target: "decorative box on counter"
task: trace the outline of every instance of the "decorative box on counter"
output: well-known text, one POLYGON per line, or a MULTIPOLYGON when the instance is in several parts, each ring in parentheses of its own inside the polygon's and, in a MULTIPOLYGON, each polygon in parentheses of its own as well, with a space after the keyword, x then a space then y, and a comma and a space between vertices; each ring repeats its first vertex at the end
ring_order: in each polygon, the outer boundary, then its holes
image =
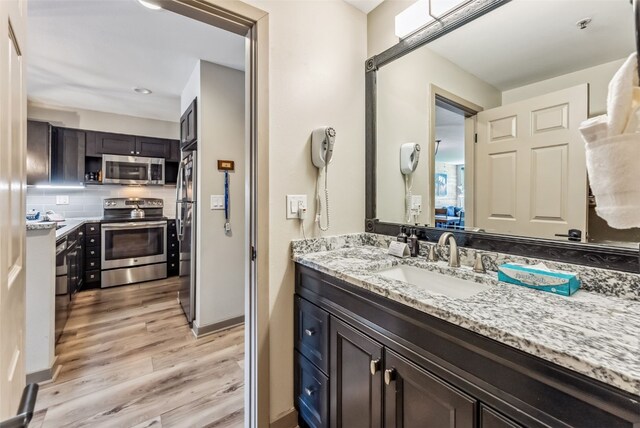
POLYGON ((544 264, 528 265, 516 263, 507 263, 498 267, 498 279, 504 282, 567 296, 574 294, 580 287, 580 280, 576 273, 554 270, 547 268, 544 264))

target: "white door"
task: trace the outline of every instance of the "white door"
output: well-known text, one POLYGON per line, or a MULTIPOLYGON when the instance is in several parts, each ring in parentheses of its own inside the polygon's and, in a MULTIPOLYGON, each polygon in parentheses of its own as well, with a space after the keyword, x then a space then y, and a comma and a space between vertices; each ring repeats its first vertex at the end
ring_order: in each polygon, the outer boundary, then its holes
POLYGON ((476 190, 476 226, 492 232, 535 237, 559 239, 555 234, 566 234, 569 229, 580 229, 586 238, 587 200, 587 177, 584 144, 578 132, 578 125, 588 117, 588 84, 578 86, 481 112, 478 115, 478 139, 475 162, 476 190))
POLYGON ((25 197, 26 179, 25 174, 26 152, 26 94, 24 66, 26 11, 26 0, 0 0, 0 205, 0 420, 4 420, 16 414, 25 381, 24 358, 25 310, 25 197))

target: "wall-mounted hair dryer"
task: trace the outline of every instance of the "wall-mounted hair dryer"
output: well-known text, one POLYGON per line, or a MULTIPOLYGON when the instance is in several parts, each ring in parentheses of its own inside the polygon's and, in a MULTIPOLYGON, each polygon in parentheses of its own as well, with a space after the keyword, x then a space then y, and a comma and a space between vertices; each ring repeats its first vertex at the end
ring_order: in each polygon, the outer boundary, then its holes
POLYGON ((330 163, 332 156, 336 133, 335 129, 331 127, 326 126, 315 129, 312 133, 312 163, 318 168, 323 168, 330 163))
POLYGON ((316 194, 316 215, 315 219, 321 231, 326 231, 330 229, 329 208, 328 175, 328 165, 332 158, 336 134, 335 128, 325 126, 313 130, 311 138, 312 160, 313 164, 318 168, 318 174, 316 194), (321 190, 321 174, 324 169, 324 191, 325 195, 324 202, 324 210, 326 213, 326 226, 323 226, 321 221, 323 208, 322 199, 320 196, 321 190))
POLYGON ((420 152, 420 145, 416 143, 406 143, 401 145, 400 152, 400 167, 401 173, 405 175, 412 174, 416 169, 418 164, 420 152))
POLYGON ((416 143, 403 143, 400 148, 400 172, 404 175, 405 187, 405 213, 406 221, 410 223, 414 215, 418 216, 419 212, 415 213, 412 210, 412 175, 418 166, 420 151, 420 145, 416 143))

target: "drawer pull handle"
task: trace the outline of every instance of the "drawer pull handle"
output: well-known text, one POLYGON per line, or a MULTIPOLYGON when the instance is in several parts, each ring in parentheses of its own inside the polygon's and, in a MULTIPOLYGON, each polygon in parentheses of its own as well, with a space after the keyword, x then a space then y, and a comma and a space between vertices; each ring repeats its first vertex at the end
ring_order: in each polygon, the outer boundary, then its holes
POLYGON ((384 381, 386 385, 390 385, 390 383, 396 379, 396 369, 394 368, 389 368, 391 369, 386 369, 384 373, 384 381))
POLYGON ((315 389, 310 387, 306 387, 305 389, 304 387, 304 391, 307 396, 311 396, 315 393, 315 389))
POLYGON ((372 359, 370 363, 370 371, 371 375, 375 375, 380 369, 381 364, 381 360, 379 359, 372 359))
POLYGON ((314 329, 305 329, 304 331, 306 336, 312 336, 316 334, 314 333, 316 333, 314 329))

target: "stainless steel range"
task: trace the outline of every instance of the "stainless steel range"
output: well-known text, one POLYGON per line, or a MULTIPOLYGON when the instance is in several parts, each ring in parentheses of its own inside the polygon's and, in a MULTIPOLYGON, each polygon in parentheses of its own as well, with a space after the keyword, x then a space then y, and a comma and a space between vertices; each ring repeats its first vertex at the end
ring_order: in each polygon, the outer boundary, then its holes
POLYGON ((150 198, 109 198, 104 200, 104 215, 101 228, 102 255, 101 262, 101 288, 165 278, 167 277, 167 256, 166 251, 167 229, 167 222, 163 214, 163 200, 150 198))

